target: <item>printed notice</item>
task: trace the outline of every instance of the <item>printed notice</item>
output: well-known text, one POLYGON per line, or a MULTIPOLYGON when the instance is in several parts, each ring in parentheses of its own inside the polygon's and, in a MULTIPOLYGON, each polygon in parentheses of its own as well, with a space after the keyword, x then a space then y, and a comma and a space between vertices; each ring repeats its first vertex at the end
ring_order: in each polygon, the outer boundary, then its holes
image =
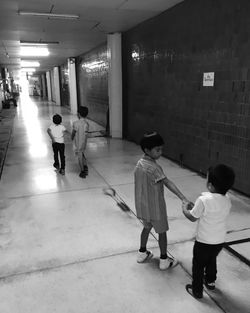
POLYGON ((214 72, 206 72, 208 73, 203 73, 203 86, 214 86, 214 72))

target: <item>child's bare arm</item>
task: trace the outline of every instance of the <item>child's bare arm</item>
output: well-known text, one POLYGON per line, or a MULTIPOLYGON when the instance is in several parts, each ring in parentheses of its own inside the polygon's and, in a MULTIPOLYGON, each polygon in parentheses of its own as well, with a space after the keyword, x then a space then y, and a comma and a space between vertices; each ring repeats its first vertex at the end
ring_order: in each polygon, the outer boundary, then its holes
POLYGON ((198 218, 195 218, 190 212, 190 211, 194 205, 193 203, 183 203, 182 205, 182 209, 183 213, 187 219, 188 217, 188 219, 193 222, 197 221, 198 218))
POLYGON ((164 185, 172 192, 182 201, 188 203, 190 202, 187 199, 181 192, 173 182, 166 177, 163 181, 164 185))
POLYGON ((55 141, 50 128, 49 129, 48 127, 47 132, 53 143, 55 141))
POLYGON ((76 134, 76 130, 73 129, 71 135, 71 140, 73 140, 76 134))

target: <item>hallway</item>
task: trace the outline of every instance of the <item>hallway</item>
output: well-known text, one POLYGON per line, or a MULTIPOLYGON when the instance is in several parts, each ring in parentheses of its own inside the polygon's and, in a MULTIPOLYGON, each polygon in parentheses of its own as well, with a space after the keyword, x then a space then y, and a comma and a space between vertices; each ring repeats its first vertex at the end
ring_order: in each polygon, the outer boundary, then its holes
MULTIPOLYGON (((185 290, 185 284, 190 282, 192 245, 196 225, 189 222, 182 214, 180 201, 169 191, 165 192, 170 225, 168 251, 180 261, 180 265, 172 270, 161 272, 158 268, 158 245, 153 233, 148 243, 155 256, 151 262, 140 265, 136 263, 136 259, 141 225, 134 215, 133 174, 134 167, 142 152, 137 144, 123 140, 94 137, 89 139, 86 154, 89 166, 89 176, 85 179, 80 179, 77 161, 73 153, 70 135, 66 136, 66 176, 59 175, 53 168, 53 158, 50 140, 46 131, 51 122, 53 114, 58 113, 63 116, 63 123, 69 131, 76 116, 71 115, 66 108, 57 106, 47 102, 25 97, 21 99, 18 106, 11 138, 0 183, 0 245, 1 251, 0 274, 0 313, 90 313, 133 312, 140 313, 159 312, 174 313, 178 312, 207 313, 219 312, 244 313, 249 312, 250 304, 249 294, 250 286, 250 275, 249 266, 224 249, 219 257, 219 273, 216 292, 206 290, 203 300, 198 301, 190 297, 185 290), (109 185, 113 187, 132 210, 128 213, 121 211, 112 198, 104 195, 102 189, 109 185)), ((169 160, 161 158, 159 162, 167 174, 192 202, 205 188, 205 180, 196 173, 181 167, 169 160)), ((231 195, 233 206, 229 221, 228 242, 250 237, 249 221, 250 217, 250 199, 232 191, 231 195)), ((250 248, 247 242, 239 246, 238 250, 250 260, 250 248)), ((90 121, 90 131, 98 131, 102 128, 90 121)))

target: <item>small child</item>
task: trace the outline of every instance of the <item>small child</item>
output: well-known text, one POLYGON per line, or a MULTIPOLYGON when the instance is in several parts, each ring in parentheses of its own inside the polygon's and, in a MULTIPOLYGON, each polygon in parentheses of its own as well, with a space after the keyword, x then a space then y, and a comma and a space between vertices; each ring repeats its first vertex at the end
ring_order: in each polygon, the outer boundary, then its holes
POLYGON ((84 106, 80 106, 78 110, 78 120, 73 123, 73 128, 71 136, 71 138, 74 142, 74 147, 75 153, 78 158, 78 160, 80 168, 80 172, 79 176, 82 178, 86 178, 88 174, 88 170, 87 161, 85 157, 84 152, 86 148, 88 135, 89 127, 89 123, 88 123, 86 118, 88 114, 88 108, 84 106))
POLYGON ((62 118, 59 114, 55 114, 53 117, 53 123, 47 130, 48 133, 52 141, 52 147, 54 155, 54 162, 53 166, 58 170, 60 174, 65 175, 65 152, 64 135, 67 131, 64 125, 61 124, 62 120, 62 118), (58 153, 60 156, 60 164, 59 162, 58 153), (61 167, 60 165, 61 162, 61 167))
POLYGON ((135 169, 135 204, 137 216, 142 222, 144 227, 141 233, 140 242, 140 247, 138 254, 137 262, 141 263, 153 257, 152 252, 147 250, 146 245, 147 245, 148 237, 152 227, 159 236, 160 259, 159 268, 163 270, 176 266, 178 262, 167 255, 167 230, 169 229, 168 222, 165 199, 164 198, 164 185, 179 198, 184 202, 188 202, 184 195, 179 190, 174 183, 167 178, 161 167, 156 161, 162 154, 162 150, 164 142, 162 137, 157 132, 151 132, 153 133, 145 134, 140 143, 142 149, 145 154, 138 162, 135 169))
POLYGON ((203 297, 203 281, 207 289, 214 290, 217 270, 216 259, 221 250, 222 250, 226 234, 226 219, 229 214, 231 206, 231 202, 229 198, 226 194, 229 189, 233 186, 235 178, 235 173, 231 168, 223 164, 220 164, 208 169, 207 180, 207 188, 209 192, 204 192, 198 198, 193 206, 188 206, 187 204, 183 204, 183 213, 190 221, 194 222, 198 220, 196 238, 193 249, 192 274, 192 284, 185 285, 187 292, 195 298, 199 299, 203 297))

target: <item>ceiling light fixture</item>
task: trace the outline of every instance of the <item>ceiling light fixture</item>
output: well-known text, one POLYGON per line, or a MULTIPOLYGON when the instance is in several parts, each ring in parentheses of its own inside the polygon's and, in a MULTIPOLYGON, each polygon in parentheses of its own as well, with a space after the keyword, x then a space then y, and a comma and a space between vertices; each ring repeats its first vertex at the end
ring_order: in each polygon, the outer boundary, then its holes
POLYGON ((24 72, 34 72, 37 70, 34 68, 22 68, 21 71, 24 72))
POLYGON ((40 67, 40 63, 37 61, 26 61, 22 60, 21 63, 21 67, 40 67))
POLYGON ((49 54, 49 52, 47 48, 43 47, 33 47, 25 46, 21 46, 21 48, 20 52, 21 56, 48 56, 49 54))
POLYGON ((23 46, 41 46, 53 44, 59 44, 59 42, 57 41, 22 41, 21 39, 20 44, 23 46))
POLYGON ((44 17, 54 19, 71 19, 75 20, 80 18, 80 16, 79 15, 69 14, 62 14, 48 13, 32 12, 22 11, 18 11, 18 14, 24 16, 29 16, 44 17))

